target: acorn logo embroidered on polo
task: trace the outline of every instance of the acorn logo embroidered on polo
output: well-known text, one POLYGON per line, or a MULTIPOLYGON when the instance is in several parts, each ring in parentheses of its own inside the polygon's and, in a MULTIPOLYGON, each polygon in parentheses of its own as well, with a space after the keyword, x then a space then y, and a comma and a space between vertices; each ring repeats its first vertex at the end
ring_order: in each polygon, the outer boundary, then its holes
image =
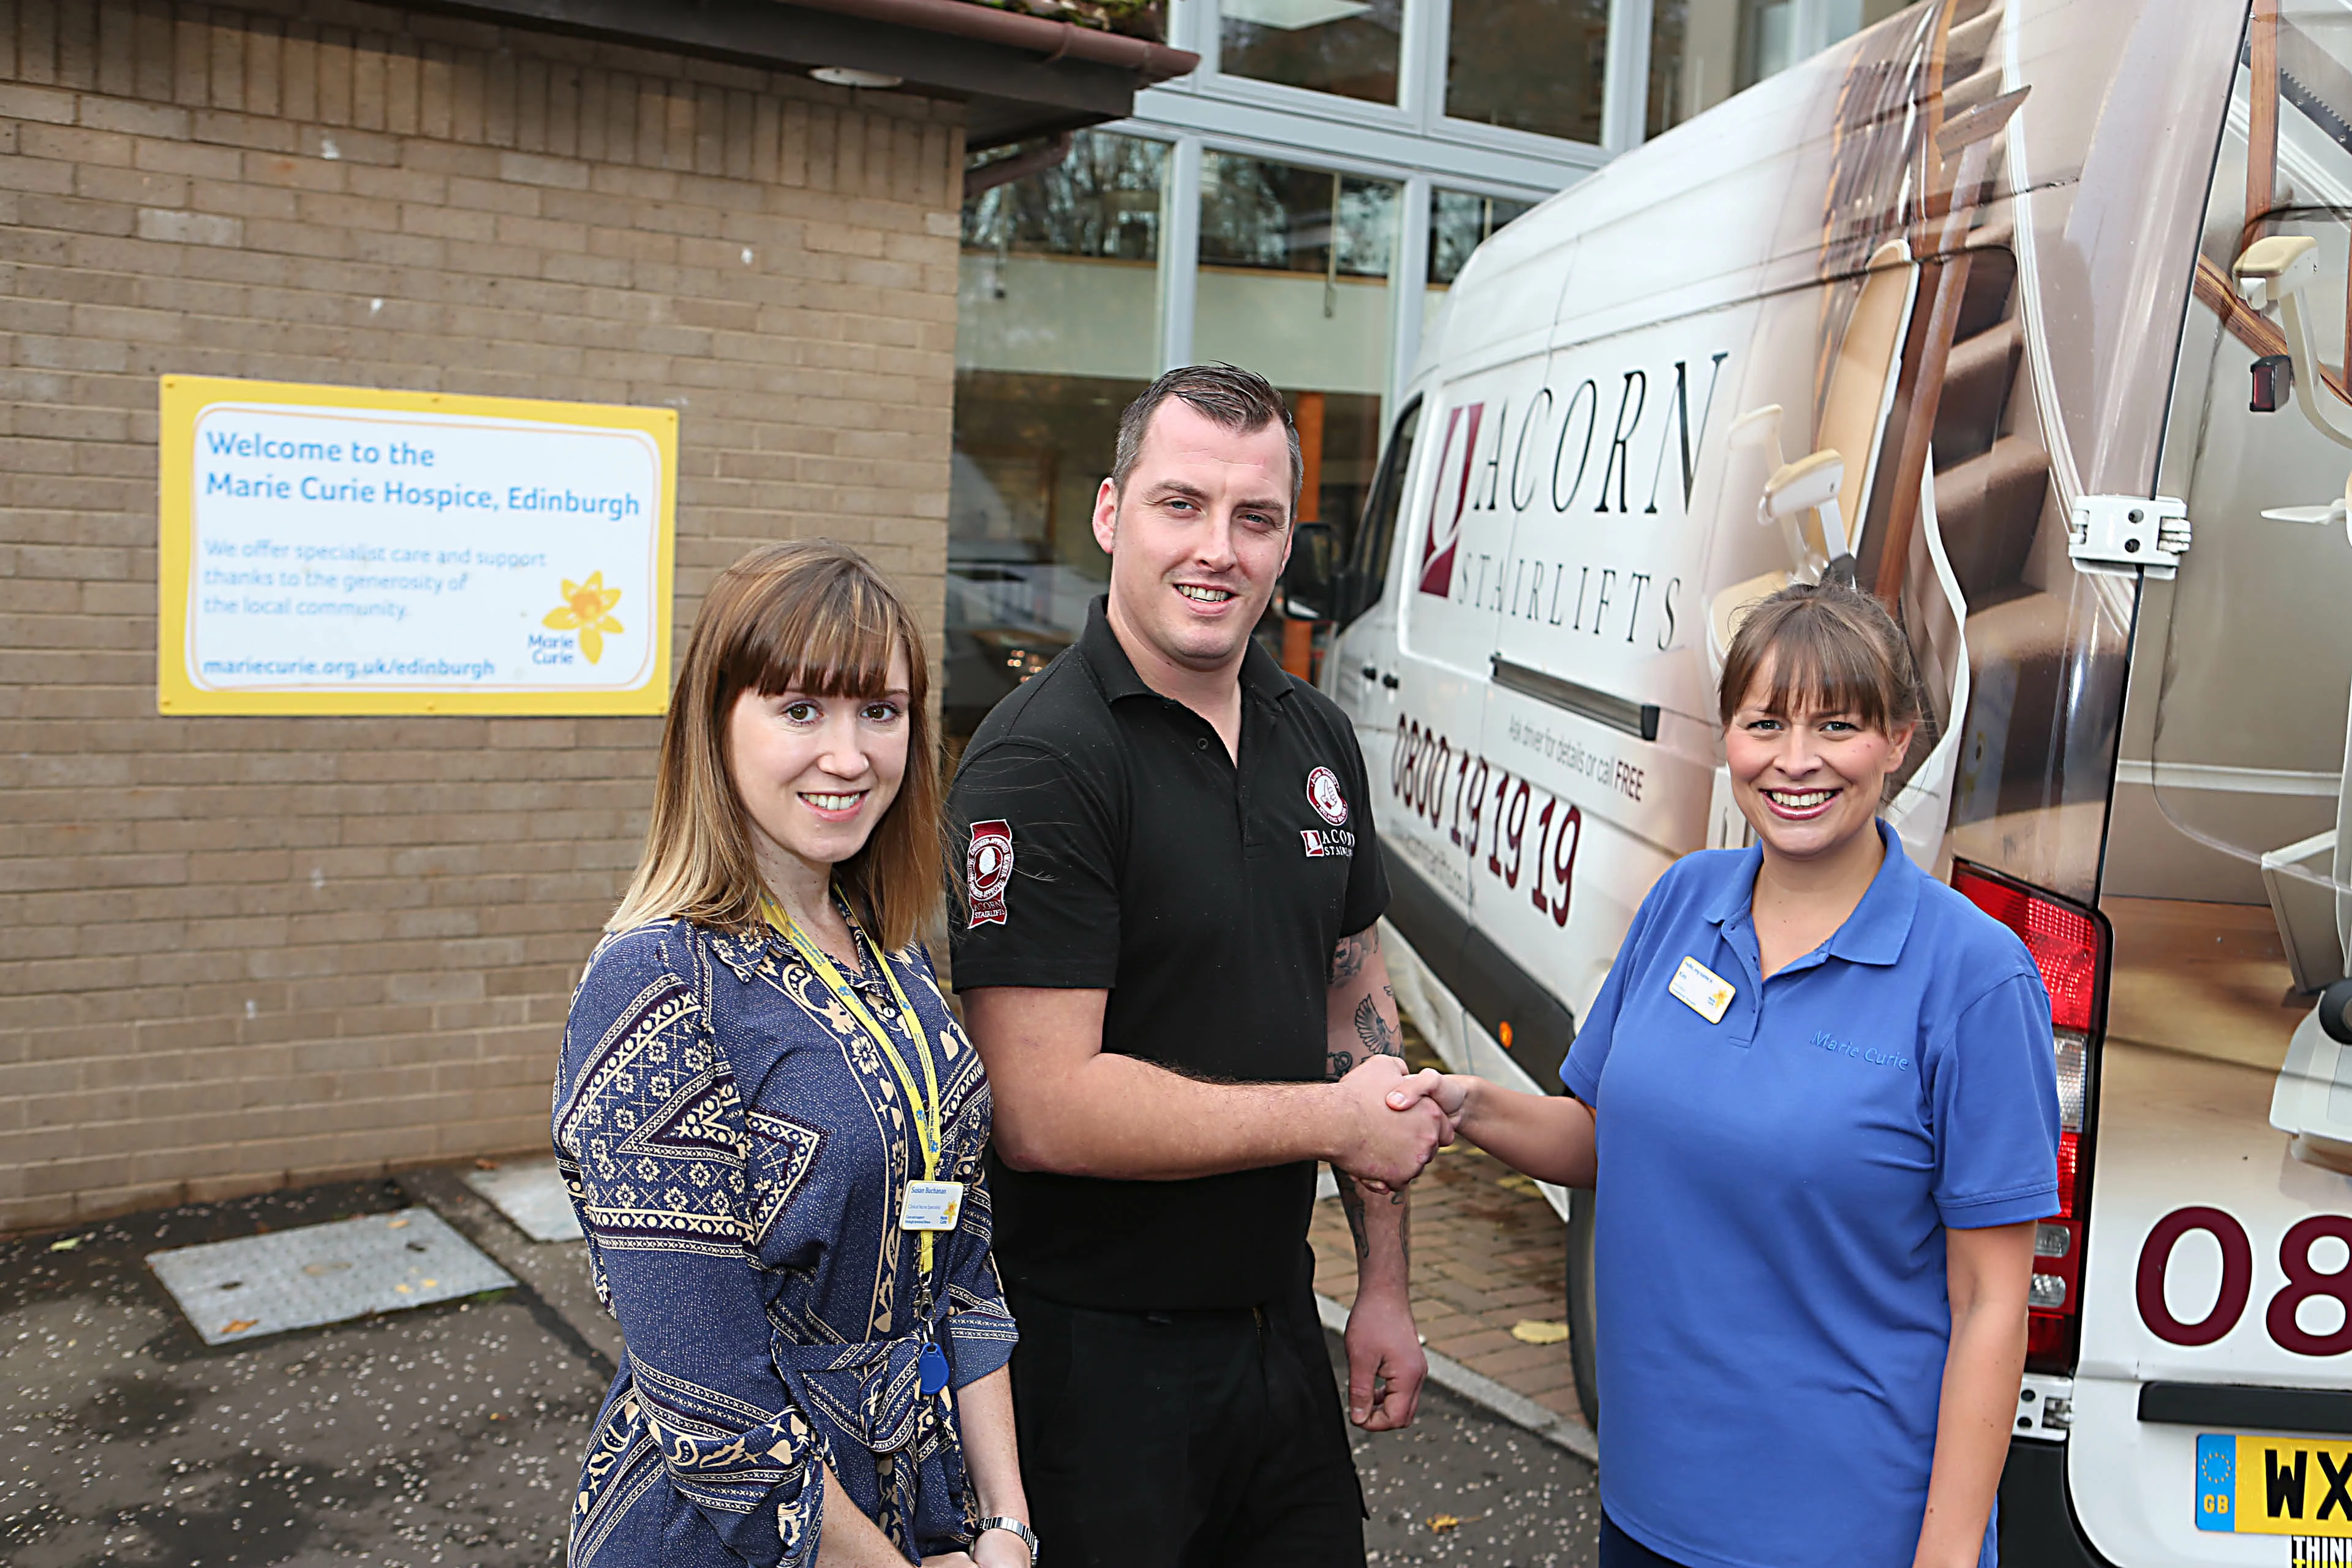
POLYGON ((972 823, 967 854, 968 930, 987 923, 1007 923, 1007 909, 1004 897, 1013 868, 1013 846, 1008 821, 993 820, 972 823))
POLYGON ((1353 858, 1355 837, 1351 832, 1339 828, 1320 829, 1300 829, 1307 858, 1353 858))
POLYGON ((1334 773, 1328 766, 1318 766, 1307 775, 1307 791, 1309 803, 1319 816, 1335 828, 1343 826, 1349 819, 1349 809, 1334 773))

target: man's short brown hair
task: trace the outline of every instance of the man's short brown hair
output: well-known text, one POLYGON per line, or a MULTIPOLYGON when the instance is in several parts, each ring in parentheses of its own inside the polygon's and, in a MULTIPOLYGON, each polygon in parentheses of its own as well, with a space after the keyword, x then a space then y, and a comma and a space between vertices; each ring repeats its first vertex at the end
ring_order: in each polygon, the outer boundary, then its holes
POLYGON ((1293 477, 1291 510, 1295 517, 1304 479, 1299 437, 1290 413, 1280 394, 1262 376, 1226 363, 1183 366, 1164 373, 1124 409, 1118 426, 1111 482, 1122 491, 1139 459, 1143 441, 1153 414, 1169 397, 1178 398, 1206 418, 1236 435, 1255 434, 1278 420, 1286 435, 1293 477))

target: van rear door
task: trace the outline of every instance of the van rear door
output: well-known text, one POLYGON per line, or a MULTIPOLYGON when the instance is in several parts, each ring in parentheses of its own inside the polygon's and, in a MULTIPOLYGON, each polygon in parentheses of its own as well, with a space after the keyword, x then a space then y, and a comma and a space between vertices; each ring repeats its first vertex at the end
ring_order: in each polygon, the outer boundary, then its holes
MULTIPOLYGON (((2320 1026, 2314 992, 2343 974, 2348 858, 2340 839, 2352 666, 2352 542, 2343 512, 2352 447, 2326 438, 2297 406, 2259 413, 2255 360, 2278 346, 2276 313, 2215 310, 2241 247, 2265 233, 2316 238, 2322 275, 2301 297, 2336 354, 2346 342, 2347 216, 2352 209, 2352 18, 2337 5, 2290 5, 2239 79, 2200 249, 2200 301, 2190 306, 2167 449, 2168 484, 2184 483, 2196 541, 2175 578, 2143 589, 2101 902, 2116 942, 2106 1036, 2097 1090, 2097 1154, 2067 1479, 2077 1518, 2104 1556, 2130 1564, 2344 1560, 2352 1551, 2352 1052, 2320 1026), (2250 115, 2250 76, 2255 61, 2280 71, 2275 100, 2250 115), (2274 111, 2275 158, 2247 139, 2274 111)), ((2297 388, 2352 417, 2340 366, 2328 363, 2297 388)))

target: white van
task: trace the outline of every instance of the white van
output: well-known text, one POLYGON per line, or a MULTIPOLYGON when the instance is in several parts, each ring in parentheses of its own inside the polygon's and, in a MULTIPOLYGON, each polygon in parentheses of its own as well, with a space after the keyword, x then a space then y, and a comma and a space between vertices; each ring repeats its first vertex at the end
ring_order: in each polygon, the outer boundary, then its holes
MULTIPOLYGON (((1559 1093, 1556 1068, 1645 890, 1678 855, 1740 841, 1712 710, 1717 664, 1741 606, 1839 561, 1899 611, 1928 683, 1937 729, 1888 810, 1909 853, 2021 933, 2050 983, 2065 1117, 2063 1216, 2041 1227, 2027 1376, 2001 1504, 2009 1563, 2335 1563, 2352 1550, 2352 989, 2343 952, 2352 913, 2352 810, 2345 788, 2352 628, 2347 236, 2352 221, 2352 0, 1930 0, 1664 135, 1508 226, 1463 272, 1399 414, 1368 513, 1328 571, 1296 567, 1293 591, 1338 622, 1320 679, 1360 726, 1393 884, 1391 967, 1412 1016, 1456 1067, 1559 1093)), ((1590 1348, 1589 1238, 1570 1220, 1573 1343, 1590 1348)))

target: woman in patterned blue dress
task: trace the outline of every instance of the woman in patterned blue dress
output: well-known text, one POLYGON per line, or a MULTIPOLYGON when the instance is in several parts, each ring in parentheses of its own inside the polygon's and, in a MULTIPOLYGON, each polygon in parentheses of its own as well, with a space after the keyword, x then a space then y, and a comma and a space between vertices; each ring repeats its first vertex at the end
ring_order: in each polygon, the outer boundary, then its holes
POLYGON ((862 556, 832 543, 793 543, 759 549, 715 580, 697 621, 665 731, 646 851, 572 1001, 554 1098, 553 1139, 584 1232, 597 1290, 622 1326, 626 1354, 593 1429, 571 1521, 568 1563, 576 1565, 1030 1568, 1006 1366, 1015 1337, 991 1255, 990 1204, 981 1171, 992 1108, 979 1060, 942 1001, 917 933, 941 897, 939 765, 926 715, 926 659, 917 627, 894 593, 862 556))

